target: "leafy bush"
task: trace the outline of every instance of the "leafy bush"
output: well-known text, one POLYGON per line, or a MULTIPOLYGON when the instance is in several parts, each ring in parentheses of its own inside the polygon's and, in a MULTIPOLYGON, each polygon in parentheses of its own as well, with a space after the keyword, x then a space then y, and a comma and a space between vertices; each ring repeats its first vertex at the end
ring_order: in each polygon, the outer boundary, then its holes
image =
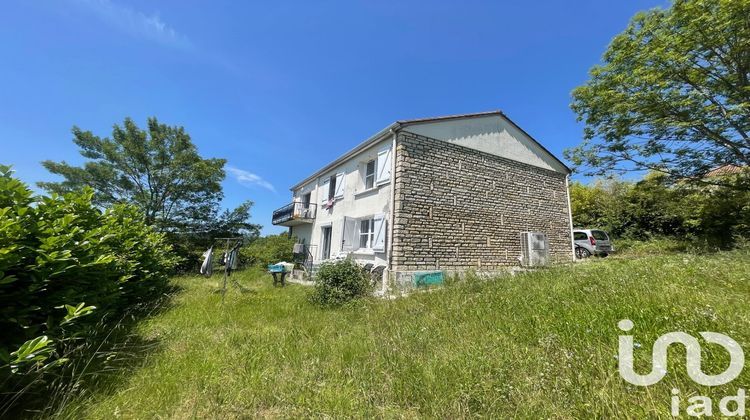
POLYGON ((687 252, 696 250, 688 240, 669 237, 653 237, 645 240, 635 239, 622 239, 615 241, 615 248, 618 255, 623 255, 639 257, 651 255, 661 255, 687 252))
POLYGON ((617 239, 621 238, 647 240, 654 238, 673 237, 690 242, 692 247, 705 248, 729 248, 745 242, 750 235, 750 173, 722 177, 723 185, 695 185, 687 183, 670 184, 664 174, 650 173, 638 182, 612 180, 595 182, 588 185, 573 182, 570 191, 574 226, 578 227, 601 228, 617 239))
POLYGON ((357 263, 350 259, 334 262, 326 262, 321 265, 317 273, 314 290, 311 296, 313 302, 322 306, 337 306, 357 298, 367 296, 372 289, 371 279, 363 269, 357 263))
POLYGON ((62 343, 71 340, 85 340, 93 334, 92 327, 106 317, 124 314, 135 305, 161 296, 168 285, 167 274, 176 261, 164 237, 145 224, 142 214, 133 207, 119 204, 103 212, 92 204, 93 190, 57 196, 35 198, 25 184, 12 177, 9 167, 0 166, 0 331, 0 375, 8 375, 12 371, 20 374, 50 366, 59 357, 62 343))
POLYGON ((245 265, 266 267, 264 266, 282 261, 291 262, 293 259, 293 248, 296 238, 289 237, 286 233, 275 235, 270 235, 265 237, 257 238, 248 245, 241 248, 240 255, 242 260, 245 265))

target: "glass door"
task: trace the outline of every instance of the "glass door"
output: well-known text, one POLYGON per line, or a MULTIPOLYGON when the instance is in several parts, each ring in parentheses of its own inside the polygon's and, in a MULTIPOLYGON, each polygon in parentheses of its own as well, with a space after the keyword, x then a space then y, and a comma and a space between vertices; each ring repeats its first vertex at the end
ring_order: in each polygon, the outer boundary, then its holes
POLYGON ((322 228, 322 241, 321 256, 321 260, 326 260, 330 258, 331 244, 331 240, 332 226, 327 226, 322 228))

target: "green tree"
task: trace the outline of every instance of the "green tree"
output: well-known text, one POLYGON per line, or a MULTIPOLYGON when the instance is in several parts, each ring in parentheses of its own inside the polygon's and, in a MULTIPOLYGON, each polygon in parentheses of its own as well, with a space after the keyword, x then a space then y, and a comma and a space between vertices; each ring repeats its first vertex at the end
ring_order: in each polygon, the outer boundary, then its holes
POLYGON ((603 199, 609 196, 601 189, 599 183, 590 186, 577 182, 572 182, 570 186, 571 209, 572 213, 574 226, 583 228, 590 227, 600 227, 599 224, 604 214, 604 210, 602 205, 603 199))
POLYGON ((689 233, 689 229, 685 224, 685 204, 684 195, 687 191, 684 186, 671 186, 667 181, 667 176, 659 172, 651 172, 641 180, 635 183, 624 197, 620 206, 625 208, 631 225, 624 233, 631 238, 644 239, 654 236, 683 236, 689 233))
POLYGON ((750 238, 750 178, 740 175, 732 175, 724 177, 723 182, 726 186, 712 186, 700 188, 685 188, 681 193, 682 198, 680 208, 685 215, 685 223, 691 233, 697 237, 704 240, 710 245, 722 248, 727 248, 750 238))
POLYGON ((183 272, 197 269, 200 265, 202 253, 214 243, 216 237, 243 237, 249 242, 259 237, 262 226, 255 224, 249 223, 251 216, 250 212, 253 202, 246 201, 232 210, 226 210, 213 219, 190 231, 184 232, 167 232, 168 237, 176 252, 183 260, 181 264, 177 266, 177 270, 183 272))
POLYGON ((689 183, 671 183, 665 174, 653 171, 639 181, 599 180, 587 185, 576 182, 571 185, 570 194, 575 227, 601 228, 616 238, 647 239, 666 236, 700 242, 700 245, 723 248, 732 247, 750 237, 750 179, 740 174, 726 175, 721 181, 724 185, 696 185, 689 183))
POLYGON ((293 247, 297 239, 285 233, 276 235, 270 235, 253 240, 249 245, 243 247, 240 252, 245 264, 265 267, 269 264, 276 263, 282 261, 293 262, 293 247))
POLYGON ((215 223, 219 204, 223 196, 221 183, 225 176, 224 168, 225 159, 203 159, 199 154, 189 135, 180 127, 161 124, 154 118, 149 118, 147 130, 141 130, 131 119, 126 118, 122 126, 114 125, 111 138, 102 138, 77 127, 73 127, 74 142, 80 149, 80 154, 89 160, 81 167, 72 166, 64 162, 44 161, 43 166, 51 172, 64 178, 63 182, 40 182, 39 186, 51 192, 60 193, 76 191, 88 186, 94 189, 94 201, 98 206, 107 207, 117 203, 126 203, 134 205, 144 213, 147 223, 165 231, 180 231, 200 229, 207 224, 215 223))
POLYGON ((228 209, 223 212, 214 220, 208 224, 206 231, 215 237, 226 237, 245 236, 249 241, 259 237, 262 226, 261 225, 249 223, 251 216, 251 209, 254 203, 248 200, 242 203, 234 209, 230 210, 228 209))
MULTIPOLYGON (((750 30, 750 3, 746 0, 675 0, 670 8, 653 10, 637 14, 624 32, 614 38, 604 55, 602 64, 592 68, 589 82, 574 90, 572 108, 585 124, 585 140, 580 146, 566 151, 566 157, 590 176, 630 171, 654 170, 667 174, 672 179, 689 179, 722 185, 723 179, 702 176, 711 168, 727 164, 750 167, 750 30)), ((746 184, 729 183, 736 187, 746 184)))
POLYGON ((625 198, 633 188, 632 183, 614 179, 598 180, 590 185, 585 185, 578 182, 571 183, 571 206, 574 226, 582 228, 597 228, 602 229, 617 237, 623 236, 632 224, 629 215, 629 206, 625 198))

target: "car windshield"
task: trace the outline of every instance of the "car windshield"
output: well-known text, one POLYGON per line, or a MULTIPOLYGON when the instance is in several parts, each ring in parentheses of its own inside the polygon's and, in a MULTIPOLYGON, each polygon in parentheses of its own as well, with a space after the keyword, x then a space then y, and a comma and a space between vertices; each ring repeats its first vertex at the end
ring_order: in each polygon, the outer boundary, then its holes
POLYGON ((609 240, 609 239, 606 233, 602 231, 596 230, 592 230, 591 233, 593 237, 597 240, 605 240, 603 241, 609 240))

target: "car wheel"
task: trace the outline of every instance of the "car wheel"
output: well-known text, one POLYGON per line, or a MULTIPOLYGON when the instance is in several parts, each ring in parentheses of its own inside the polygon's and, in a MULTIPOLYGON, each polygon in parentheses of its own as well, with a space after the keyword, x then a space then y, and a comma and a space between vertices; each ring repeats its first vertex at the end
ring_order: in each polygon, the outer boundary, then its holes
POLYGON ((587 258, 591 256, 591 253, 586 248, 580 247, 576 247, 575 252, 575 254, 576 258, 581 259, 587 258))

